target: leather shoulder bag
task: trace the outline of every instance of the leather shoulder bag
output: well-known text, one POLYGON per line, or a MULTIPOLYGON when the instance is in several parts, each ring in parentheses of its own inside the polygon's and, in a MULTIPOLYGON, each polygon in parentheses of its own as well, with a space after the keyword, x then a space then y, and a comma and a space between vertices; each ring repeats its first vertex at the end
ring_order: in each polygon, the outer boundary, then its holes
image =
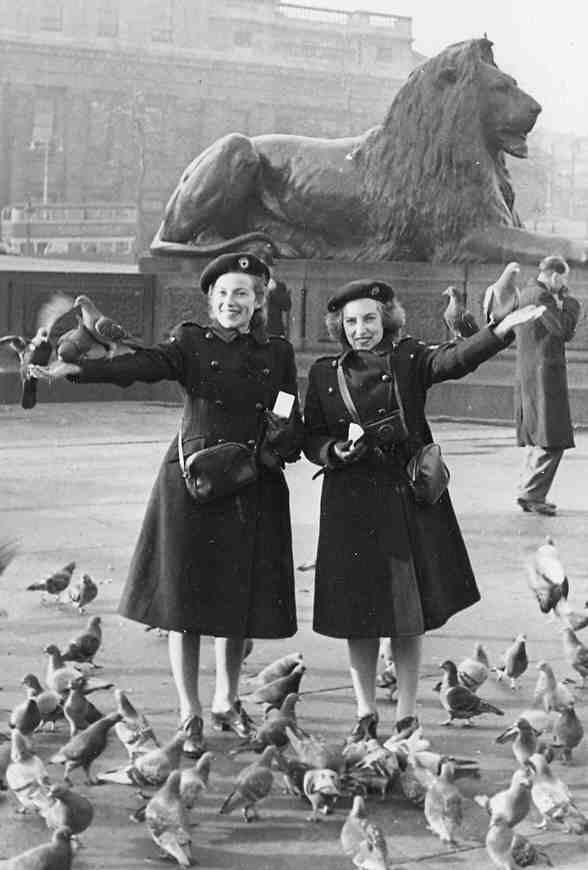
POLYGON ((234 494, 253 483, 258 478, 258 468, 255 451, 238 442, 227 442, 199 450, 185 457, 182 442, 182 428, 180 423, 178 435, 178 453, 180 469, 188 492, 194 501, 199 504, 205 504, 234 494))

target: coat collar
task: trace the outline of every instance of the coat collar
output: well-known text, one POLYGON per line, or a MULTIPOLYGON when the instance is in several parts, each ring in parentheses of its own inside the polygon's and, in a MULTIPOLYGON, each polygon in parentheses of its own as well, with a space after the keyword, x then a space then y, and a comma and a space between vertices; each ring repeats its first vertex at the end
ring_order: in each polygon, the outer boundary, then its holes
POLYGON ((229 343, 241 337, 252 338, 258 345, 264 345, 268 343, 268 339, 263 327, 257 327, 250 331, 244 333, 234 329, 227 329, 215 320, 211 320, 206 327, 225 343, 229 343))

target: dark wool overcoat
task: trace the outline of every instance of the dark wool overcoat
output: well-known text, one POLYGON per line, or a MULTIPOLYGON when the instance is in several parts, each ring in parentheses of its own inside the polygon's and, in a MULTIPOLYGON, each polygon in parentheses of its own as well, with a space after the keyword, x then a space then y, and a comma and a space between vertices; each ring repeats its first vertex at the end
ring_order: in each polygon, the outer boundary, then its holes
MULTIPOLYGON (((297 631, 288 490, 283 472, 261 468, 258 480, 236 494, 199 506, 188 495, 179 467, 177 439, 173 440, 166 452, 150 498, 118 612, 133 620, 167 629, 219 636, 241 636, 255 638, 289 637, 297 631)), ((279 390, 298 394, 293 348, 285 339, 256 334, 237 335, 212 326, 184 323, 173 329, 169 341, 115 359, 84 362, 80 382, 109 382, 125 387, 136 381, 153 382, 167 379, 179 382, 185 393, 182 421, 184 455, 224 441, 237 441, 254 446, 264 420, 264 410, 272 407, 279 390)), ((298 457, 302 438, 300 415, 297 408, 298 430, 288 460, 298 457)))
POLYGON ((538 281, 524 289, 521 295, 521 305, 535 304, 547 307, 541 318, 523 325, 517 329, 517 356, 515 386, 515 416, 518 445, 534 445, 546 448, 566 449, 574 446, 568 391, 565 344, 573 338, 580 313, 580 305, 576 299, 568 295, 564 296, 563 309, 559 311, 552 293, 538 281))
POLYGON ((338 357, 322 357, 311 367, 305 407, 305 454, 313 462, 325 468, 321 501, 320 528, 315 583, 314 630, 330 637, 411 636, 439 627, 452 615, 480 600, 479 593, 448 492, 433 506, 417 506, 404 473, 405 460, 420 446, 433 440, 425 415, 426 392, 432 384, 464 376, 506 346, 486 327, 469 339, 433 347, 408 336, 395 344, 385 339, 373 353, 349 351, 342 363, 351 394, 362 422, 378 419, 397 406, 390 374, 395 373, 410 439, 404 447, 381 460, 373 453, 345 466, 333 459, 332 444, 346 439, 351 416, 344 403, 337 381, 338 357))

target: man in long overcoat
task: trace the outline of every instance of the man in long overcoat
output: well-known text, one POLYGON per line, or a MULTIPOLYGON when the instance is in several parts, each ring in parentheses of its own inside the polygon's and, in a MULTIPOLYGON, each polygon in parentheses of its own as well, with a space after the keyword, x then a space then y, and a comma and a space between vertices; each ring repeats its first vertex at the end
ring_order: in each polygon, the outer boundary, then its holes
POLYGON ((540 318, 522 325, 517 332, 517 358, 515 388, 515 414, 518 444, 526 449, 525 460, 517 502, 524 511, 552 515, 556 513, 556 505, 545 501, 564 451, 575 446, 569 404, 565 344, 573 338, 580 313, 580 303, 568 293, 569 268, 563 257, 550 256, 541 261, 537 280, 521 293, 521 305, 535 304, 545 306, 545 311, 540 318))

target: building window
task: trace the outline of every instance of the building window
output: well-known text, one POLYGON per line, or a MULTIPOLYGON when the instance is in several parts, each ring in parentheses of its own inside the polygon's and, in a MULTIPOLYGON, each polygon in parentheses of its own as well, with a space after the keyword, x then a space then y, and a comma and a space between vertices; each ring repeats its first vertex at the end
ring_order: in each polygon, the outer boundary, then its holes
POLYGON ((97 11, 98 18, 97 25, 97 36, 107 38, 113 38, 118 36, 119 19, 118 0, 100 0, 97 11))
POLYGON ((398 59, 398 48, 395 46, 384 46, 382 45, 377 48, 376 58, 378 62, 387 63, 391 63, 398 59))
POLYGON ((46 31, 57 32, 61 32, 63 28, 63 5, 62 0, 43 0, 42 9, 42 13, 40 19, 40 29, 46 31))
POLYGON ((233 37, 233 41, 236 46, 243 47, 248 47, 252 45, 252 33, 249 31, 243 30, 239 30, 234 32, 233 37))

